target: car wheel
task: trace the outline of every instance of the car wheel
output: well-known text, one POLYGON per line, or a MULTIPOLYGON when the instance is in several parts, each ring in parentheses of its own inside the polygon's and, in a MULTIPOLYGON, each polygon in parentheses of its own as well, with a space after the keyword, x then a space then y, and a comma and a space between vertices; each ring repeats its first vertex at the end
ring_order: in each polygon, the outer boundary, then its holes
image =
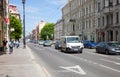
POLYGON ((91 46, 89 46, 89 49, 91 49, 91 46))
POLYGON ((82 51, 78 52, 81 53, 82 53, 82 51))
POLYGON ((105 52, 108 56, 110 54, 109 51, 110 50, 105 50, 105 52))
POLYGON ((96 53, 99 53, 98 49, 96 49, 96 53))
POLYGON ((61 47, 61 52, 63 52, 63 49, 61 47))

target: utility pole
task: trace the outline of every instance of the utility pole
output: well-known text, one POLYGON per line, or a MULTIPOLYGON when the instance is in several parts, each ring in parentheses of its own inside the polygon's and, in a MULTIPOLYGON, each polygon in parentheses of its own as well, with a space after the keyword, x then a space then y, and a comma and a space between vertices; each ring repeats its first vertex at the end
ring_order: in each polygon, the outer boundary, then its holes
POLYGON ((25 33, 25 0, 22 0, 23 8, 23 46, 24 44, 23 48, 26 48, 26 44, 25 33))
MULTIPOLYGON (((7 37, 8 44, 10 40, 9 40, 10 38, 9 38, 9 31, 11 31, 9 30, 9 0, 6 0, 6 18, 5 18, 5 21, 6 21, 6 27, 7 27, 7 30, 6 30, 6 37, 7 37)), ((8 50, 10 50, 8 49, 8 50)), ((9 48, 9 47, 8 47, 9 48)))

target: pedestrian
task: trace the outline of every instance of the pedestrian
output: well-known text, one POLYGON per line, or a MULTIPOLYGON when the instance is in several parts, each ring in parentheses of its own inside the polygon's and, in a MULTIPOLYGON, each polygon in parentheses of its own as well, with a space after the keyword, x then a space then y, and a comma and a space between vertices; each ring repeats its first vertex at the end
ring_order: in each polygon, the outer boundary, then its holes
POLYGON ((9 44, 9 54, 12 54, 13 53, 13 49, 14 45, 13 41, 10 41, 9 44))
POLYGON ((15 43, 16 43, 16 48, 20 47, 19 46, 19 41, 17 39, 15 43))
POLYGON ((8 42, 6 38, 4 38, 3 42, 2 40, 3 44, 3 52, 6 53, 7 46, 7 42, 8 42))

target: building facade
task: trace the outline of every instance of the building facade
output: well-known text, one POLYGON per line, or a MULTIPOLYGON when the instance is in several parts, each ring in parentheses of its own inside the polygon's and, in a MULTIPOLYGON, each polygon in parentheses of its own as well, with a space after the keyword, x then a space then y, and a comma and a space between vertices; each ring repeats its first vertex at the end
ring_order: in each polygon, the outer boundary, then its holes
POLYGON ((6 21, 5 22, 7 14, 7 10, 8 0, 0 0, 0 46, 2 46, 2 41, 4 37, 6 37, 7 28, 6 21))
POLYGON ((98 17, 97 15, 98 20, 97 18, 98 23, 98 27, 97 32, 98 39, 96 40, 103 41, 107 41, 105 42, 110 41, 120 41, 120 0, 97 0, 97 9, 98 17))
POLYGON ((45 25, 47 23, 43 21, 40 21, 38 25, 36 27, 37 35, 36 40, 39 41, 41 39, 40 36, 41 31, 45 25))
POLYGON ((17 8, 17 6, 13 5, 9 5, 9 13, 13 16, 14 16, 20 20, 22 20, 20 18, 20 14, 17 8))
POLYGON ((36 29, 33 29, 31 33, 31 40, 36 40, 37 32, 36 34, 36 29))
POLYGON ((60 19, 62 20, 57 21, 54 27, 54 40, 60 40, 60 38, 63 34, 63 24, 64 20, 60 19))
POLYGON ((97 22, 96 17, 97 17, 96 12, 96 0, 72 0, 68 2, 62 9, 62 17, 64 21, 64 27, 63 25, 64 29, 63 27, 64 31, 63 30, 64 34, 65 35, 79 35, 81 38, 81 40, 89 40, 96 41, 96 27, 97 29, 96 20, 97 22))

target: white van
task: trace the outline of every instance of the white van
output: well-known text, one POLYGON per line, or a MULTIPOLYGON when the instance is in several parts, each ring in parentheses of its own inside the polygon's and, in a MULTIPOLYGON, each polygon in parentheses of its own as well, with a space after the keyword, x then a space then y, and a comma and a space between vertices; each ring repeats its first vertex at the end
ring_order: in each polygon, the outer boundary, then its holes
POLYGON ((83 43, 80 42, 80 40, 79 36, 61 36, 61 40, 60 38, 61 42, 61 51, 66 52, 77 52, 82 53, 84 47, 83 43))

